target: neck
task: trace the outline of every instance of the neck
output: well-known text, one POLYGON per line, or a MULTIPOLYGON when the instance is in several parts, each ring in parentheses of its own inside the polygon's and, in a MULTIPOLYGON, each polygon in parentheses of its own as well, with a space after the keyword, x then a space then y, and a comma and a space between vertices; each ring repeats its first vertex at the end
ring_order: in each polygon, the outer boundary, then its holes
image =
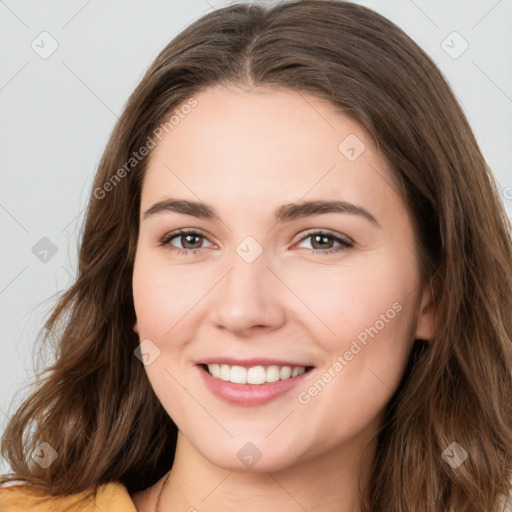
POLYGON ((175 510, 198 512, 205 509, 232 512, 243 510, 256 510, 263 512, 278 510, 282 512, 306 510, 316 510, 324 512, 361 512, 360 488, 364 491, 367 487, 376 447, 376 436, 371 440, 365 448, 362 442, 352 441, 325 454, 292 467, 272 472, 242 472, 227 470, 214 465, 200 454, 180 432, 178 438, 175 460, 168 481, 162 489, 158 511, 175 510))

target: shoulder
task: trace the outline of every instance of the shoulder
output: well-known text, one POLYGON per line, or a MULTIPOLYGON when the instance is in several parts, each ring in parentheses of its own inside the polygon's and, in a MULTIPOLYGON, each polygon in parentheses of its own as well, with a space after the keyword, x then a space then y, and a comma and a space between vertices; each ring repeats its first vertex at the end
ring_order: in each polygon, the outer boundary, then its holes
POLYGON ((96 489, 67 496, 50 496, 28 485, 14 485, 0 488, 0 511, 5 512, 96 512, 100 510, 104 512, 138 512, 125 486, 119 482, 111 482, 100 486, 96 489))

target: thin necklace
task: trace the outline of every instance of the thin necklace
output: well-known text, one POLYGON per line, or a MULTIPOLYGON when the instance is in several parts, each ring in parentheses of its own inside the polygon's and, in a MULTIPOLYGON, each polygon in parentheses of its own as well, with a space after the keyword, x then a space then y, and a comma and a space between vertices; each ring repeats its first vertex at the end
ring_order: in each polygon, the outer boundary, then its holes
POLYGON ((170 470, 165 479, 160 490, 154 512, 158 512, 158 509, 161 498, 163 491, 164 488, 170 476, 171 472, 170 470))

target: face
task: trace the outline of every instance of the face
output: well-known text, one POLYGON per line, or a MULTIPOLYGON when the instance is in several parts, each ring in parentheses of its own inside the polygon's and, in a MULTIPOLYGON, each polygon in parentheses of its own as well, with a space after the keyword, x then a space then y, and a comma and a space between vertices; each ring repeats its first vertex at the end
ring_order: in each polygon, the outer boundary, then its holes
POLYGON ((385 407, 400 382, 414 338, 431 338, 432 322, 414 248, 413 221, 393 183, 393 173, 361 126, 344 115, 336 106, 317 97, 280 88, 237 89, 218 86, 194 96, 198 104, 164 135, 153 151, 143 183, 139 235, 133 274, 133 294, 137 320, 134 329, 141 341, 147 375, 159 400, 190 444, 205 459, 223 468, 252 471, 276 471, 333 453, 347 456, 377 434, 385 407))

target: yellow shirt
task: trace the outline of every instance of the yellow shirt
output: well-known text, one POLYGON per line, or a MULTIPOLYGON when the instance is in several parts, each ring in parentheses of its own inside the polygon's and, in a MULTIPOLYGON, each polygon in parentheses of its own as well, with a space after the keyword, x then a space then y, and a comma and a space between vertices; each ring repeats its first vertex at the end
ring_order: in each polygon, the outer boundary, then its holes
MULTIPOLYGON (((95 495, 88 491, 64 497, 50 497, 41 494, 27 485, 17 485, 0 488, 0 512, 138 512, 125 486, 119 482, 112 482, 98 487, 95 495)), ((512 492, 508 502, 501 496, 499 502, 505 512, 512 512, 512 492)))
POLYGON ((111 482, 98 487, 95 494, 89 491, 63 497, 50 497, 25 484, 0 487, 0 512, 7 512, 124 512, 138 512, 125 486, 119 482, 111 482))

